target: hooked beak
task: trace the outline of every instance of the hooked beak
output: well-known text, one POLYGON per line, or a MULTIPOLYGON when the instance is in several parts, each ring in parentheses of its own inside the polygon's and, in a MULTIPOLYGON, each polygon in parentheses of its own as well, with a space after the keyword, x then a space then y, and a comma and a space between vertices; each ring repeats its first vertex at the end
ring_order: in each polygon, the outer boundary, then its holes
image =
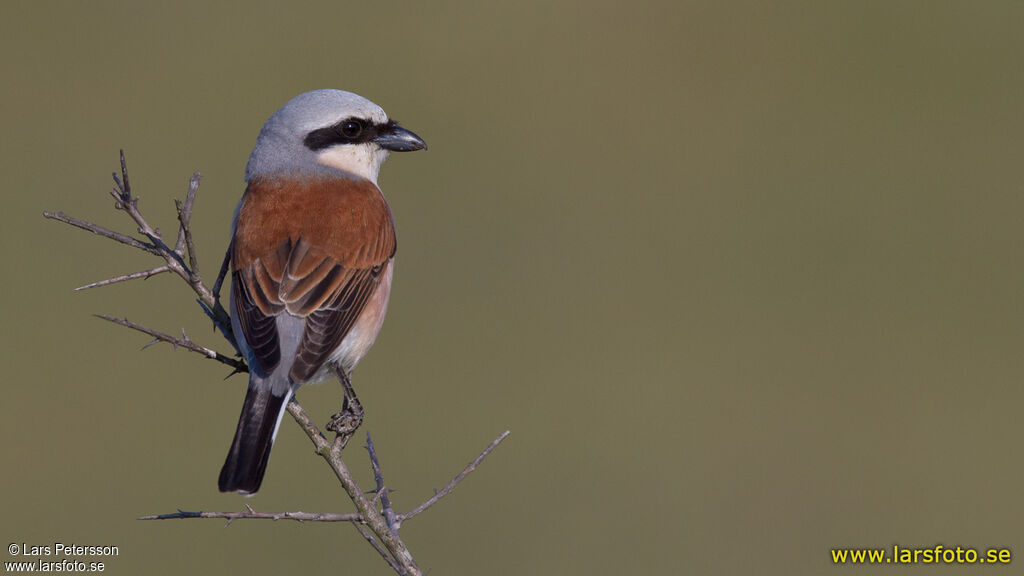
POLYGON ((414 151, 428 148, 425 141, 413 132, 398 125, 394 124, 392 129, 385 132, 373 139, 382 148, 390 151, 401 152, 414 151))

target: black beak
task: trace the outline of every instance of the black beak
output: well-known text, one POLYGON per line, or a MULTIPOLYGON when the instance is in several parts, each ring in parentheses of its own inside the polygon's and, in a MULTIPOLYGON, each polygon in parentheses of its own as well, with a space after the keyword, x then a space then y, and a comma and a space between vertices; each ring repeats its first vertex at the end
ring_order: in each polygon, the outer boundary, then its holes
POLYGON ((374 140, 380 147, 390 151, 401 152, 414 151, 428 148, 425 141, 413 132, 395 124, 394 123, 393 128, 377 136, 374 140))

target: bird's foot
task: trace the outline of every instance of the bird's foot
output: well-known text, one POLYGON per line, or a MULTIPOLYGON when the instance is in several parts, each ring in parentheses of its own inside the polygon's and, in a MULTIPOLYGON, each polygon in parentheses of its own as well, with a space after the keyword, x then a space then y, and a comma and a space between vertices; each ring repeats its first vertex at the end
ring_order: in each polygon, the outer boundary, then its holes
POLYGON ((358 398, 346 395, 341 412, 334 414, 327 425, 327 429, 341 435, 352 435, 361 426, 363 419, 364 411, 358 398))

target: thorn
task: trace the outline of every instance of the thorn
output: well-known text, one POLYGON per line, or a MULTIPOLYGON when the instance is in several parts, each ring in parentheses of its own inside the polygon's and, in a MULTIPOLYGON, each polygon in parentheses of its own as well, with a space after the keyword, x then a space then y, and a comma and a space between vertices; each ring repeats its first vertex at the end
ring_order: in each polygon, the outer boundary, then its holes
POLYGON ((140 348, 140 351, 146 350, 148 348, 156 344, 158 344, 162 340, 155 338, 154 339, 146 344, 140 348))
POLYGON ((254 509, 249 504, 245 504, 245 507, 249 513, 255 513, 254 509))

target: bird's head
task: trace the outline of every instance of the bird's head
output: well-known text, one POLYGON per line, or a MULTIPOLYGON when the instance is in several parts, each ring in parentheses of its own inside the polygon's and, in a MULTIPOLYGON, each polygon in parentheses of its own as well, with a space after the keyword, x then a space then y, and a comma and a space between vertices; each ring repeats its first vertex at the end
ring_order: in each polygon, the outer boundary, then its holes
POLYGON ((316 176, 333 174, 339 171, 376 182, 380 166, 391 151, 413 151, 427 148, 421 137, 392 121, 379 106, 356 94, 339 90, 324 89, 307 92, 296 96, 271 116, 263 126, 246 168, 246 182, 259 177, 294 175, 316 176))

